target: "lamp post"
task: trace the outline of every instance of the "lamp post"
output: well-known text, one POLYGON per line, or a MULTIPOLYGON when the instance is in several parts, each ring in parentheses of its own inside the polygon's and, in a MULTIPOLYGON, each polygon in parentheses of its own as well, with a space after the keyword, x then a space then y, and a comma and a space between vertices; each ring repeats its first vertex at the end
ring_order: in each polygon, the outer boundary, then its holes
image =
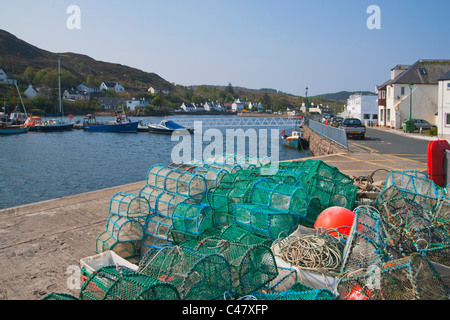
POLYGON ((308 87, 306 87, 305 98, 305 112, 307 115, 308 111, 308 87))
POLYGON ((410 121, 412 118, 412 92, 413 84, 411 81, 409 85, 410 91, 410 121))

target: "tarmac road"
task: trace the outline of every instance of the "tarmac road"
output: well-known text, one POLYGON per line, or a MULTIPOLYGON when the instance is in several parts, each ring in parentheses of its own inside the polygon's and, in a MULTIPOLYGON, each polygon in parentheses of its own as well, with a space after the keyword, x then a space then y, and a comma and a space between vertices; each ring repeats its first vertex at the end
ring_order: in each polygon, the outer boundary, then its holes
POLYGON ((364 140, 349 138, 348 142, 371 153, 387 154, 398 157, 427 164, 427 147, 430 139, 420 139, 412 137, 409 137, 405 134, 394 133, 392 130, 388 130, 367 128, 366 137, 364 140))

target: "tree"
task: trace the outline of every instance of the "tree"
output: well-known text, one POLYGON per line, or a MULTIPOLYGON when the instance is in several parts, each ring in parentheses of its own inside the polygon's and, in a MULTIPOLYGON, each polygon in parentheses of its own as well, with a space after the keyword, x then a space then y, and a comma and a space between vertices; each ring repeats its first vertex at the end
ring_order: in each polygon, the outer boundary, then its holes
POLYGON ((226 88, 225 87, 225 92, 230 94, 233 95, 234 93, 233 87, 232 86, 230 82, 226 88))
POLYGON ((86 83, 88 85, 92 85, 98 87, 100 86, 100 81, 97 80, 94 75, 91 74, 87 76, 86 83))
POLYGON ((263 106, 264 107, 270 109, 272 105, 272 102, 270 96, 266 93, 259 99, 263 106))

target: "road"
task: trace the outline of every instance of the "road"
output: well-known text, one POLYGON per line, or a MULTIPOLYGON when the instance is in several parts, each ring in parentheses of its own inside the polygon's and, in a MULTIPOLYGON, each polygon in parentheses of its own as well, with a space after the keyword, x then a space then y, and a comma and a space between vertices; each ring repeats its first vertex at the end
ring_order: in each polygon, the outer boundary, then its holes
POLYGON ((360 140, 349 138, 348 142, 367 151, 372 153, 389 154, 398 157, 416 161, 427 164, 427 148, 429 141, 406 137, 402 135, 391 133, 376 129, 367 128, 366 136, 365 140, 360 140))

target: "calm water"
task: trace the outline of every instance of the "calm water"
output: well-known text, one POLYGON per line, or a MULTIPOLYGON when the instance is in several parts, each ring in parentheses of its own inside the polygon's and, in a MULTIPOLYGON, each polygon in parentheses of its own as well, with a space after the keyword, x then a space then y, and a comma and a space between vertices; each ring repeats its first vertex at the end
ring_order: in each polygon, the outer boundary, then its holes
MULTIPOLYGON (((129 133, 103 133, 85 132, 81 130, 74 130, 69 132, 31 132, 23 134, 0 137, 0 209, 96 190, 102 189, 145 180, 148 169, 153 165, 157 164, 170 165, 171 161, 171 153, 174 146, 179 145, 179 141, 171 141, 171 135, 151 134, 147 132, 129 133)), ((285 160, 306 157, 306 153, 283 147, 279 141, 279 160, 285 160)), ((175 116, 171 119, 208 120, 212 116, 175 116)), ((143 117, 144 122, 160 122, 162 118, 143 117)), ((212 141, 203 141, 203 147, 210 145, 212 141)), ((111 120, 114 118, 98 117, 99 120, 111 120)), ((218 128, 223 134, 227 128, 218 128)), ((284 129, 289 132, 290 128, 280 128, 280 131, 284 129)), ((71 120, 82 120, 82 116, 71 120)), ((268 142, 268 149, 270 156, 270 142, 268 142)), ((209 128, 204 126, 203 133, 209 128)), ((192 147, 192 158, 195 151, 192 147)), ((231 127, 227 129, 237 129, 231 127)))

